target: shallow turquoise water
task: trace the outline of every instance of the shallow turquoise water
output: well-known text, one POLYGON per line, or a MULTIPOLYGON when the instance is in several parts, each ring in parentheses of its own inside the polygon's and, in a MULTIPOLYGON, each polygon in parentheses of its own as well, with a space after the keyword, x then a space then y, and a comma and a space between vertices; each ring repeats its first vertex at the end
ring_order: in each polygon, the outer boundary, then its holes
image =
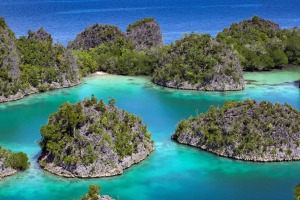
POLYGON ((163 88, 152 84, 147 77, 133 77, 111 76, 93 77, 85 79, 83 84, 79 86, 30 96, 22 100, 0 105, 0 144, 17 151, 24 151, 29 154, 31 163, 30 169, 15 176, 6 178, 0 182, 0 199, 74 199, 84 194, 91 183, 101 185, 103 194, 109 194, 116 198, 123 199, 226 199, 292 199, 293 187, 300 182, 300 162, 272 163, 256 163, 237 161, 221 157, 193 148, 176 144, 169 139, 180 119, 206 111, 210 105, 221 106, 229 99, 240 100, 250 98, 283 103, 287 102, 300 109, 300 91, 296 82, 300 77, 300 67, 294 67, 284 71, 280 71, 257 73, 245 73, 248 83, 245 90, 237 92, 209 92, 183 91, 163 88), (83 180, 79 179, 66 179, 55 176, 41 170, 35 161, 40 151, 36 141, 40 139, 39 127, 46 123, 49 114, 57 110, 58 106, 65 101, 76 102, 92 95, 107 100, 109 96, 117 99, 117 106, 141 116, 150 129, 156 148, 155 152, 145 161, 126 170, 123 175, 109 178, 83 180))

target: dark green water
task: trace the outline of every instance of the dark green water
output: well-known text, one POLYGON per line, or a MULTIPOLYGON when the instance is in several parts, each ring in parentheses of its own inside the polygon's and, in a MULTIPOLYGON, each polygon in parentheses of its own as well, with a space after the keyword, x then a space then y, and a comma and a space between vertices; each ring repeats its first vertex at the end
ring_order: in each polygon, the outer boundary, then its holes
POLYGON ((256 73, 246 73, 245 78, 249 81, 244 91, 223 93, 217 92, 180 91, 158 87, 150 82, 148 78, 138 77, 105 76, 87 78, 82 85, 72 88, 59 90, 30 96, 22 100, 0 105, 0 144, 17 151, 23 151, 29 154, 31 163, 30 169, 15 176, 6 178, 0 182, 0 199, 74 199, 79 197, 87 191, 89 184, 97 184, 102 186, 102 193, 124 200, 131 199, 208 199, 212 200, 217 199, 229 200, 236 199, 273 199, 284 200, 293 198, 293 187, 300 182, 300 162, 270 163, 256 163, 237 161, 221 157, 193 148, 176 144, 169 139, 180 119, 206 111, 210 105, 221 106, 228 100, 242 100, 248 98, 283 103, 287 102, 300 109, 300 89, 295 81, 300 80, 300 67, 294 67, 284 71, 256 73), (49 114, 57 110, 60 104, 68 101, 74 103, 92 95, 106 100, 110 97, 116 98, 118 107, 141 116, 150 129, 156 148, 155 152, 145 161, 126 170, 123 175, 109 178, 83 180, 79 179, 66 179, 55 176, 41 170, 35 161, 40 151, 36 141, 40 139, 39 127, 46 123, 49 114))

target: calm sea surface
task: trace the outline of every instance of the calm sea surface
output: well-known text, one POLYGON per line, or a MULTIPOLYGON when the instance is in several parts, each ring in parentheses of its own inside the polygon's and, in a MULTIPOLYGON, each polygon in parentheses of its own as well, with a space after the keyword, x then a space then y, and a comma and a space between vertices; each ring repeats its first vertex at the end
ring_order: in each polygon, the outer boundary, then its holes
MULTIPOLYGON (((132 199, 206 199, 215 200, 264 199, 281 200, 292 199, 294 186, 300 182, 300 162, 270 163, 256 163, 237 161, 219 157, 197 149, 179 145, 171 141, 170 137, 180 119, 206 111, 211 105, 222 106, 226 100, 243 100, 247 98, 283 103, 288 102, 300 110, 300 92, 297 81, 300 77, 300 67, 294 67, 284 71, 253 73, 246 73, 245 77, 248 82, 244 91, 219 93, 213 92, 180 91, 158 87, 150 82, 148 78, 135 77, 110 76, 86 78, 81 86, 29 96, 20 101, 0 104, 0 145, 19 151, 24 151, 29 155, 31 163, 30 169, 15 176, 6 178, 0 182, 0 199, 74 199, 83 195, 87 190, 89 184, 97 184, 102 186, 101 194, 109 194, 115 198, 123 200, 132 199), (49 114, 56 111, 61 103, 68 101, 75 103, 92 94, 106 100, 110 97, 116 98, 118 107, 141 116, 151 132, 157 148, 149 158, 125 171, 124 175, 109 178, 81 180, 60 178, 41 170, 36 162, 40 150, 36 142, 40 139, 39 127, 46 123, 49 114)), ((0 14, 6 18, 9 25, 17 36, 25 35, 28 30, 43 27, 53 35, 54 40, 66 44, 87 26, 96 23, 114 24, 125 30, 128 24, 144 17, 155 17, 162 27, 165 43, 169 43, 181 37, 182 33, 197 32, 215 34, 235 21, 239 21, 257 15, 276 21, 284 28, 300 26, 300 1, 258 0, 197 1, 159 0, 146 1, 118 0, 47 0, 0 0, 0 14)))
POLYGON ((191 32, 208 33, 215 35, 226 27, 229 27, 231 23, 246 19, 256 15, 275 21, 285 28, 300 26, 300 0, 228 0, 224 1, 220 0, 0 0, 0 15, 6 18, 9 25, 18 36, 22 35, 26 35, 29 29, 34 30, 43 27, 54 36, 54 41, 58 41, 66 45, 68 41, 73 40, 77 34, 84 30, 88 26, 97 23, 118 25, 124 31, 128 24, 145 17, 155 17, 162 29, 165 43, 170 43, 176 39, 180 38, 182 34, 191 32))

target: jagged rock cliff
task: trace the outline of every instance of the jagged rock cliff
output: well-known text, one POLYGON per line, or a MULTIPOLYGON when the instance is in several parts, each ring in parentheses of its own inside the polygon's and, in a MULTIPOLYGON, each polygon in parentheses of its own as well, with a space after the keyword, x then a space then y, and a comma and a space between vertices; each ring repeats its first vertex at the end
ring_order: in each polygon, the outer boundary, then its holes
POLYGON ((207 35, 190 34, 172 44, 166 55, 162 58, 160 63, 153 76, 153 82, 159 85, 172 88, 191 90, 224 91, 231 90, 240 90, 244 89, 244 82, 242 68, 240 64, 236 53, 228 46, 219 42, 207 35))
POLYGON ((138 21, 134 23, 129 25, 126 31, 126 36, 135 46, 137 51, 138 50, 142 50, 149 49, 153 47, 158 47, 163 46, 163 42, 162 33, 160 27, 156 21, 152 18, 145 18, 143 19, 138 21))
POLYGON ((42 138, 40 144, 42 151, 39 161, 40 165, 46 170, 54 174, 65 177, 78 177, 82 178, 111 176, 115 175, 122 174, 124 169, 145 159, 154 149, 154 145, 150 138, 151 134, 147 130, 146 126, 142 123, 141 119, 123 110, 118 110, 114 105, 114 101, 112 98, 106 106, 102 99, 99 103, 96 98, 92 96, 91 100, 87 99, 74 105, 67 103, 60 106, 58 112, 51 114, 47 125, 41 128, 42 138))
POLYGON ((228 101, 221 109, 211 107, 208 112, 187 120, 182 120, 178 125, 175 132, 171 138, 181 143, 197 147, 203 149, 221 156, 233 158, 241 160, 269 162, 270 161, 279 161, 300 160, 300 113, 294 108, 287 104, 282 105, 277 103, 273 104, 265 101, 259 102, 252 100, 247 100, 243 102, 228 101))
POLYGON ((94 48, 102 44, 102 43, 111 42, 115 41, 118 37, 124 37, 124 35, 122 31, 117 27, 112 25, 108 25, 96 24, 94 25, 89 27, 85 29, 82 33, 78 34, 74 41, 69 42, 68 47, 69 49, 76 50, 89 50, 90 48, 94 48))
POLYGON ((18 85, 20 81, 20 71, 19 67, 20 63, 20 55, 17 49, 16 43, 16 39, 14 33, 10 30, 5 21, 4 18, 0 18, 0 99, 2 95, 3 96, 6 96, 14 94, 18 92, 18 85))
POLYGON ((163 46, 163 42, 161 30, 157 22, 152 18, 145 18, 134 23, 129 25, 125 34, 117 27, 112 25, 106 25, 96 24, 85 29, 82 33, 78 34, 74 41, 69 41, 68 48, 74 50, 80 50, 87 51, 91 48, 95 48, 104 43, 112 42, 116 41, 120 37, 127 38, 131 42, 132 42, 137 50, 142 50, 149 49, 153 47, 163 46))
POLYGON ((37 31, 32 31, 30 30, 28 34, 28 39, 32 39, 39 42, 45 42, 50 41, 48 42, 53 42, 53 40, 51 34, 47 33, 43 28, 41 28, 37 31))
POLYGON ((1 70, 0 75, 0 82, 2 83, 0 87, 0 103, 20 99, 27 95, 43 91, 73 86, 78 84, 81 82, 76 61, 72 53, 59 44, 53 44, 51 35, 43 29, 36 31, 29 31, 28 37, 21 37, 19 40, 15 39, 12 31, 7 26, 3 18, 1 21, 0 33, 2 37, 2 44, 0 41, 0 47, 4 53, 1 54, 2 60, 0 66, 1 70))

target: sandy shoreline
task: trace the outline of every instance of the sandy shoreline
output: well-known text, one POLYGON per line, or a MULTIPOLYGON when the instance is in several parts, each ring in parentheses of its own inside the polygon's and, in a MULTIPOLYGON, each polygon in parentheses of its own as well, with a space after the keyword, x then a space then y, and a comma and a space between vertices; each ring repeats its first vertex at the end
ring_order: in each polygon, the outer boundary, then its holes
POLYGON ((89 75, 90 76, 99 76, 110 75, 110 74, 102 71, 98 71, 94 73, 89 75))

